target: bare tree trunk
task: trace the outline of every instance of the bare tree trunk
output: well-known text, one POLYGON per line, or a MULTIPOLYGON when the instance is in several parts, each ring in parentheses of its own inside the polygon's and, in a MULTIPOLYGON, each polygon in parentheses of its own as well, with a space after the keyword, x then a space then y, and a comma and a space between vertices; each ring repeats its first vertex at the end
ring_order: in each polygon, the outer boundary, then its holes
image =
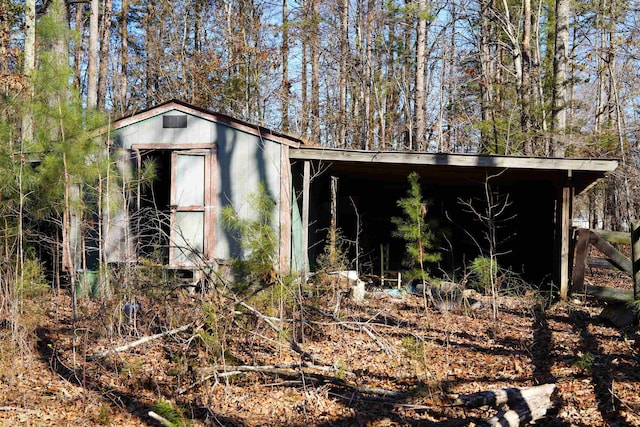
MULTIPOLYGON (((446 50, 448 53, 446 61, 443 58, 443 68, 445 63, 448 65, 448 71, 446 79, 447 83, 446 86, 447 88, 446 99, 443 99, 443 103, 442 108, 448 104, 452 106, 448 111, 446 118, 447 124, 447 134, 442 136, 443 152, 450 152, 455 151, 453 145, 456 140, 455 128, 451 124, 456 113, 456 108, 457 100, 454 98, 457 91, 457 82, 454 84, 454 72, 456 53, 456 39, 457 31, 456 27, 458 16, 457 4, 454 0, 451 5, 451 24, 449 44, 446 50)), ((445 116, 444 110, 442 113, 442 126, 444 126, 445 116)))
POLYGON ((312 26, 310 32, 310 47, 311 77, 311 130, 312 138, 316 140, 320 140, 320 97, 319 78, 320 74, 319 53, 319 0, 311 0, 311 12, 312 26))
POLYGON ((127 110, 127 99, 128 85, 127 78, 128 56, 128 18, 129 0, 122 0, 121 11, 121 55, 119 89, 119 98, 118 103, 121 115, 127 110))
POLYGON ((99 17, 99 0, 91 0, 90 5, 89 36, 89 49, 88 56, 87 79, 87 109, 90 110, 97 108, 97 99, 98 67, 98 57, 99 17))
POLYGON ((310 137, 309 122, 308 116, 309 112, 308 105, 308 73, 307 69, 308 53, 308 46, 309 40, 307 36, 303 34, 302 38, 301 55, 302 64, 301 69, 301 124, 300 122, 301 129, 301 133, 308 138, 310 137))
MULTIPOLYGON (((45 47, 51 54, 53 58, 52 67, 57 70, 62 70, 69 66, 69 55, 67 33, 58 36, 49 41, 45 47)), ((48 7, 48 12, 54 22, 59 23, 60 27, 68 28, 66 8, 66 2, 63 0, 52 0, 52 4, 48 7)), ((65 102, 69 97, 69 92, 67 88, 63 88, 52 92, 49 98, 48 102, 52 111, 57 111, 61 102, 65 102)), ((52 123, 50 134, 50 140, 58 140, 61 136, 61 130, 58 123, 52 123)))
POLYGON ((289 129, 289 115, 290 91, 289 71, 288 67, 289 59, 289 35, 288 4, 288 0, 283 0, 282 3, 282 80, 281 106, 282 122, 282 130, 286 133, 289 129))
POLYGON ((363 119, 364 127, 363 133, 364 139, 362 146, 363 149, 372 149, 373 143, 373 127, 374 129, 373 117, 371 109, 372 99, 373 69, 373 41, 374 37, 373 30, 373 24, 375 3, 374 0, 369 0, 365 17, 366 51, 364 61, 364 106, 364 115, 363 119))
MULTIPOLYGON (((542 130, 542 134, 546 134, 548 129, 547 116, 547 109, 545 108, 543 84, 543 73, 541 69, 541 54, 539 30, 541 19, 543 0, 538 0, 537 10, 535 15, 532 34, 533 34, 534 48, 532 51, 531 64, 536 69, 532 73, 532 89, 533 97, 532 104, 540 114, 539 121, 536 121, 537 130, 542 130)), ((542 138, 536 138, 536 141, 541 145, 542 138)), ((539 150, 544 147, 538 147, 539 150)))
POLYGON ((520 94, 521 100, 521 125, 524 141, 524 153, 527 155, 533 155, 535 151, 534 144, 534 138, 531 134, 532 129, 531 108, 531 66, 532 62, 531 53, 531 0, 523 0, 523 22, 522 45, 522 74, 520 94))
POLYGON ((75 7, 74 25, 74 29, 78 34, 79 42, 74 47, 73 56, 74 54, 74 83, 81 93, 82 83, 82 67, 84 62, 82 58, 84 53, 83 47, 84 43, 84 24, 83 19, 85 4, 83 3, 77 3, 73 6, 75 7))
POLYGON ((554 55, 554 76, 552 138, 551 155, 555 157, 564 157, 566 147, 567 111, 567 89, 566 91, 568 58, 569 26, 570 0, 556 0, 556 27, 554 55))
POLYGON ((348 22, 349 4, 349 0, 342 0, 339 7, 340 13, 340 24, 339 47, 340 64, 339 69, 339 102, 337 122, 338 128, 338 139, 337 143, 340 147, 344 147, 346 143, 345 138, 346 138, 347 92, 347 58, 349 45, 348 22))
MULTIPOLYGON (((27 96, 29 103, 33 95, 32 79, 32 74, 35 69, 35 53, 36 35, 35 31, 36 17, 36 4, 35 0, 26 0, 25 7, 25 27, 24 52, 23 73, 27 87, 27 96)), ((29 107, 22 115, 22 139, 23 143, 33 141, 34 137, 33 117, 29 107)))
POLYGON ((418 20, 417 37, 416 56, 415 97, 415 113, 416 133, 415 137, 417 150, 424 150, 426 145, 426 84, 425 78, 427 57, 426 48, 427 18, 426 20, 426 0, 418 0, 418 20))
POLYGON ((111 30, 112 0, 104 0, 102 19, 102 24, 100 40, 99 61, 100 66, 98 76, 98 82, 97 101, 99 109, 104 109, 106 101, 107 81, 108 66, 110 49, 111 30))
POLYGON ((495 58, 492 53, 491 38, 491 7, 490 0, 480 0, 480 55, 481 77, 480 85, 481 99, 481 119, 485 125, 482 130, 480 147, 479 148, 480 152, 488 152, 493 144, 497 148, 498 141, 494 121, 494 108, 495 110, 493 91, 493 86, 495 79, 495 58), (492 131, 486 131, 490 127, 492 131))

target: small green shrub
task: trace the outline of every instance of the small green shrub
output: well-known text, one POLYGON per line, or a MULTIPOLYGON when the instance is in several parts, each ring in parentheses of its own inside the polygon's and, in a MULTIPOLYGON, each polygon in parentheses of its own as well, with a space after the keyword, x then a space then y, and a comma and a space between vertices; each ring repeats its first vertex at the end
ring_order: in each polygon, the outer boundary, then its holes
POLYGON ((151 408, 151 410, 165 419, 170 423, 165 427, 183 427, 187 426, 191 424, 189 419, 185 416, 183 410, 180 408, 175 406, 170 402, 163 399, 156 402, 151 408))
POLYGON ((18 295, 25 298, 31 298, 41 296, 47 293, 50 289, 45 277, 42 265, 38 259, 29 251, 25 257, 21 276, 17 287, 18 295))
POLYGON ((271 285, 275 279, 274 265, 276 265, 278 242, 276 231, 273 225, 273 217, 276 205, 275 199, 269 195, 265 185, 261 183, 256 193, 251 195, 249 201, 255 213, 254 218, 242 218, 234 210, 232 206, 227 206, 222 209, 222 225, 228 231, 234 233, 237 241, 243 251, 243 256, 239 259, 234 260, 233 267, 244 278, 245 284, 241 289, 253 284, 271 285))
POLYGON ((342 231, 338 228, 335 233, 335 247, 331 248, 331 239, 329 233, 327 236, 323 250, 323 251, 316 259, 316 272, 325 273, 347 270, 349 264, 348 253, 348 243, 343 236, 342 231))
POLYGON ((94 421, 99 425, 108 426, 112 424, 113 420, 111 409, 109 405, 105 403, 100 405, 98 414, 94 417, 94 421))
POLYGON ((470 266, 470 283, 475 289, 486 294, 491 291, 492 283, 496 283, 499 269, 497 262, 488 257, 480 256, 473 260, 470 266))
POLYGON ((436 238, 432 231, 433 223, 426 218, 428 210, 428 204, 423 198, 419 181, 420 177, 415 171, 408 176, 409 186, 406 197, 398 200, 397 205, 403 212, 403 217, 392 217, 391 222, 395 227, 392 235, 405 241, 405 254, 404 265, 409 268, 407 278, 419 278, 426 280, 428 276, 425 264, 437 262, 441 259, 440 253, 433 251, 436 246, 436 238))
POLYGON ((495 284, 497 294, 519 296, 526 295, 534 290, 531 284, 527 283, 520 275, 508 269, 501 268, 496 261, 488 257, 480 256, 474 259, 469 268, 469 286, 485 294, 490 294, 492 290, 492 283, 495 284))
POLYGON ((594 364, 595 358, 593 354, 589 352, 585 352, 585 353, 581 355, 579 359, 574 363, 575 366, 589 373, 592 371, 594 364))
POLYGON ((404 351, 405 356, 420 362, 424 361, 429 351, 429 345, 422 340, 412 336, 402 338, 401 346, 404 351))

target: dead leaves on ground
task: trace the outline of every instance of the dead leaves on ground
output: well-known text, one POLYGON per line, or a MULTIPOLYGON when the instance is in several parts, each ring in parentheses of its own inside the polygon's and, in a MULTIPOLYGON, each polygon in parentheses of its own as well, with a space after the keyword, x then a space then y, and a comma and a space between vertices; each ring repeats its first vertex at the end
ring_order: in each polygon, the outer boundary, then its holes
MULTIPOLYGON (((211 353, 194 348, 191 331, 159 340, 99 361, 89 362, 83 359, 85 344, 95 349, 124 344, 140 337, 123 337, 117 344, 96 333, 100 306, 84 301, 82 327, 87 329, 87 342, 77 343, 74 363, 69 326, 51 316, 47 327, 65 365, 75 367, 75 380, 51 371, 50 359, 35 351, 16 368, 8 367, 9 359, 2 357, 0 394, 6 398, 1 406, 17 408, 0 411, 0 425, 107 425, 132 426, 149 424, 144 412, 159 398, 170 399, 194 420, 193 424, 254 425, 467 425, 495 414, 488 408, 471 409, 450 406, 455 396, 508 387, 526 387, 555 382, 554 410, 536 425, 640 425, 640 384, 637 327, 620 331, 598 321, 598 307, 558 304, 543 313, 533 311, 530 300, 502 297, 498 323, 493 321, 490 309, 472 313, 442 313, 424 308, 422 298, 409 295, 399 298, 373 294, 360 304, 343 301, 337 319, 317 317, 302 330, 313 334, 296 333, 298 346, 324 364, 320 370, 300 365, 299 374, 286 376, 261 372, 240 372, 230 375, 199 376, 198 369, 216 364, 211 353), (320 381, 323 376, 337 381, 320 381)), ((254 329, 227 330, 225 353, 249 366, 302 364, 300 353, 291 350, 286 341, 257 320, 254 329)), ((67 301, 53 299, 50 304, 65 307, 67 301)))

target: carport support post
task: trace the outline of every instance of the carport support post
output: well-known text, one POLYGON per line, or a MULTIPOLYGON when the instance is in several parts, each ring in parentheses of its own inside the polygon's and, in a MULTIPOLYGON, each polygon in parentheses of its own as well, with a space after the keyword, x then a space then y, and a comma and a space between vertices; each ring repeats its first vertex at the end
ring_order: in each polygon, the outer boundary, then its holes
POLYGON ((573 196, 572 171, 569 169, 566 181, 563 185, 561 195, 561 205, 559 211, 560 216, 558 221, 560 229, 560 266, 559 270, 560 298, 566 301, 568 297, 570 270, 569 256, 570 248, 570 232, 572 209, 573 196))
POLYGON ((301 268, 303 277, 306 277, 308 266, 307 267, 308 251, 308 241, 309 219, 310 181, 310 161, 304 161, 303 174, 303 183, 302 206, 302 240, 301 244, 302 248, 302 260, 301 268))
POLYGON ((631 255, 633 278, 634 286, 633 291, 633 295, 634 301, 640 299, 640 221, 636 219, 636 220, 631 221, 631 255))

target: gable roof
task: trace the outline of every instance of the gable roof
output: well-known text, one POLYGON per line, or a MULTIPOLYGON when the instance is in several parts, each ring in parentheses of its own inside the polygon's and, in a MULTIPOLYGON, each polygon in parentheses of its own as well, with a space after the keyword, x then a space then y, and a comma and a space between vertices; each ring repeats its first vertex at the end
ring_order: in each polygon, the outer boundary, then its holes
POLYGON ((163 114, 170 111, 178 111, 198 117, 207 120, 225 125, 231 128, 293 147, 298 147, 304 143, 301 139, 258 125, 253 124, 221 113, 211 111, 198 107, 189 104, 179 100, 171 100, 153 107, 127 115, 114 121, 111 126, 111 130, 116 130, 125 127, 143 120, 163 114))

